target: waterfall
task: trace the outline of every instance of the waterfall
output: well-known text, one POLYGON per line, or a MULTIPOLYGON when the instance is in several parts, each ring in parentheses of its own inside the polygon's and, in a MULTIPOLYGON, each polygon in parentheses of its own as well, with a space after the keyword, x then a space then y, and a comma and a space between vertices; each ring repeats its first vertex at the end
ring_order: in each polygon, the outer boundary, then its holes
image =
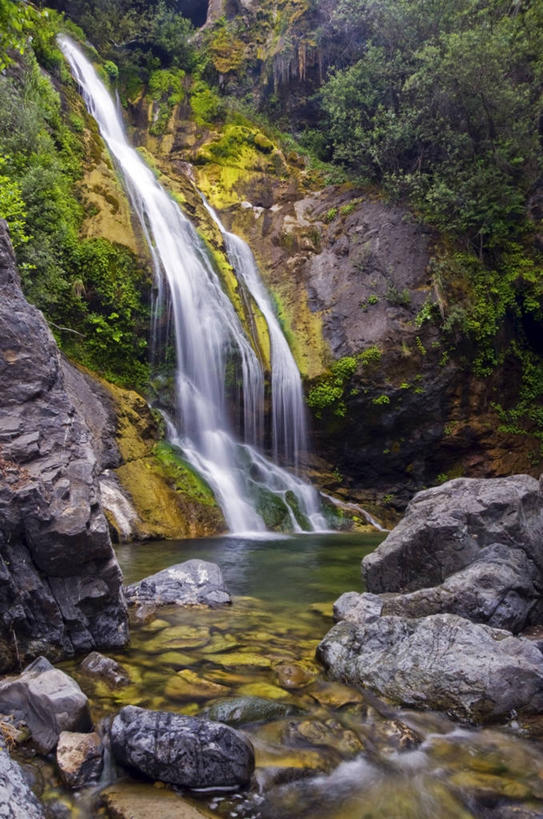
POLYGON ((305 416, 305 405, 300 374, 291 351, 279 324, 268 293, 262 281, 251 249, 241 238, 225 229, 217 214, 203 197, 204 205, 223 235, 230 263, 246 286, 264 317, 269 330, 271 352, 272 434, 274 457, 299 467, 300 452, 307 452, 307 436, 305 416))
MULTIPOLYGON (((121 117, 110 95, 91 64, 72 40, 62 35, 58 42, 82 91, 83 97, 119 170, 150 249, 158 284, 158 299, 164 303, 165 281, 171 306, 176 352, 176 417, 168 419, 169 439, 181 448, 185 458, 210 484, 231 532, 265 531, 266 525, 258 509, 270 493, 282 504, 294 531, 325 529, 316 491, 309 483, 266 458, 258 449, 264 414, 264 376, 260 362, 195 229, 127 139, 121 117), (243 442, 235 438, 225 388, 228 365, 235 361, 239 364, 243 407, 243 442)), ((296 369, 247 246, 221 226, 237 273, 242 276, 268 323, 275 369, 272 373, 273 411, 273 443, 275 450, 296 463, 306 442, 301 387, 296 369), (292 363, 285 367, 286 351, 292 363)))

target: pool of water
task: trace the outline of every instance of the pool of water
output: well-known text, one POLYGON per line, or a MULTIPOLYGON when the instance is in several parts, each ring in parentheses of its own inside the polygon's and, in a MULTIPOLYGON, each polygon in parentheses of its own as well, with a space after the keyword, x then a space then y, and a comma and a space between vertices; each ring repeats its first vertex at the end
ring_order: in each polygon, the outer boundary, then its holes
MULTIPOLYGON (((256 750, 256 772, 250 789, 232 794, 181 795, 206 815, 247 819, 364 819, 460 817, 516 817, 543 816, 543 750, 539 742, 522 737, 515 726, 474 730, 461 727, 441 715, 406 711, 328 679, 315 661, 315 647, 333 623, 330 604, 344 591, 361 589, 360 560, 384 538, 382 534, 360 535, 336 534, 260 539, 234 537, 122 545, 116 551, 128 584, 169 566, 197 556, 220 564, 234 605, 215 609, 161 607, 154 620, 132 630, 131 646, 123 653, 110 654, 129 671, 131 685, 112 691, 102 683, 93 683, 80 674, 77 661, 63 664, 90 697, 96 723, 128 704, 201 716, 218 701, 259 697, 268 701, 268 709, 236 727, 248 734, 256 750)), ((167 791, 127 781, 118 786, 143 809, 147 791, 159 815, 170 816, 171 800, 161 813, 162 800, 181 799, 167 791)), ((72 800, 72 816, 97 815, 99 802, 95 791, 72 800)))

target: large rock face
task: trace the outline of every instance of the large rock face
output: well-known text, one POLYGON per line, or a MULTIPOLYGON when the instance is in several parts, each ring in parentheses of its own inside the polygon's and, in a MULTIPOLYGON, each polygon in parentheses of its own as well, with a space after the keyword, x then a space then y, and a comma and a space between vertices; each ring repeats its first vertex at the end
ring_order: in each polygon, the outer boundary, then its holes
POLYGON ((525 475, 489 480, 460 479, 418 494, 410 504, 405 517, 378 548, 362 562, 369 593, 347 592, 333 606, 336 619, 343 620, 327 634, 318 649, 318 656, 332 675, 409 705, 446 710, 457 717, 475 722, 506 717, 516 711, 534 713, 543 709, 543 657, 541 643, 515 636, 527 626, 543 624, 543 495, 539 482, 525 475))
POLYGON ((367 589, 371 592, 406 592, 439 584, 447 577, 476 561, 485 547, 496 544, 523 551, 537 573, 541 573, 539 592, 543 587, 543 494, 539 482, 527 475, 517 475, 512 477, 489 480, 460 478, 417 494, 410 503, 402 520, 375 552, 363 559, 363 571, 367 589))
POLYGON ((249 783, 254 767, 254 753, 251 743, 241 734, 225 725, 205 720, 164 712, 149 711, 133 706, 126 706, 114 719, 111 729, 111 747, 115 758, 125 766, 132 768, 153 779, 190 788, 232 788, 249 783))
POLYGON ((0 228, 0 452, 0 665, 2 671, 41 653, 56 657, 97 647, 122 646, 127 642, 127 617, 121 590, 121 574, 111 546, 107 523, 102 511, 96 477, 96 458, 90 444, 90 431, 76 411, 65 388, 59 351, 41 313, 27 303, 23 296, 6 227, 2 221, 0 228))

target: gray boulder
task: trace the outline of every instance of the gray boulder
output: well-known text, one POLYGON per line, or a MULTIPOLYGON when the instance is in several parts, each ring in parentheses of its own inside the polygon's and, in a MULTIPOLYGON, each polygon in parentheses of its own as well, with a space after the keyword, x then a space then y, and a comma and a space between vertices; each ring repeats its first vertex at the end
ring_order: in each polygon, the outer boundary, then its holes
POLYGON ((499 543, 481 550, 478 560, 447 578, 441 585, 402 594, 384 593, 380 595, 347 593, 336 602, 334 609, 336 618, 358 623, 361 616, 366 619, 372 610, 376 616, 387 615, 410 617, 420 617, 440 613, 457 614, 470 620, 517 633, 528 625, 541 622, 543 603, 540 592, 539 573, 535 564, 523 551, 499 543))
POLYGON ((381 695, 408 706, 447 711, 452 716, 472 722, 501 719, 514 712, 534 713, 543 709, 543 656, 537 647, 528 640, 511 636, 508 632, 473 623, 456 615, 448 614, 431 615, 420 619, 378 615, 370 599, 368 617, 360 615, 357 623, 344 621, 332 628, 317 648, 317 657, 333 676, 360 688, 367 687, 381 695))
POLYGON ((170 567, 125 588, 125 596, 127 603, 131 606, 146 604, 165 605, 173 604, 182 606, 199 605, 214 607, 231 603, 231 598, 226 589, 220 568, 216 564, 198 559, 193 559, 170 567))
POLYGON ((127 617, 121 589, 121 574, 112 549, 107 523, 100 504, 96 458, 92 449, 90 431, 76 408, 66 385, 65 370, 58 348, 40 312, 23 297, 5 222, 0 222, 0 673, 43 653, 53 658, 96 647, 121 646, 127 642, 127 617))
POLYGON ((12 714, 26 723, 31 733, 33 741, 41 752, 48 753, 55 747, 62 730, 88 731, 91 726, 88 699, 74 680, 62 671, 54 668, 48 660, 41 656, 16 677, 10 677, 0 682, 0 711, 12 714))
POLYGON ((234 788, 248 784, 254 769, 254 750, 248 739, 230 727, 218 723, 168 712, 150 711, 127 705, 114 719, 111 728, 111 750, 118 762, 152 779, 189 788, 234 788))
POLYGON ((11 759, 6 750, 0 746, 0 816, 4 819, 44 819, 45 812, 25 780, 19 765, 11 759))
POLYGON ((537 569, 538 591, 542 590, 543 566, 543 494, 539 482, 526 474, 506 478, 486 479, 460 478, 417 494, 409 504, 403 519, 373 553, 364 559, 362 565, 367 590, 374 593, 389 592, 408 592, 438 585, 448 577, 478 560, 483 549, 494 544, 522 550, 537 569))

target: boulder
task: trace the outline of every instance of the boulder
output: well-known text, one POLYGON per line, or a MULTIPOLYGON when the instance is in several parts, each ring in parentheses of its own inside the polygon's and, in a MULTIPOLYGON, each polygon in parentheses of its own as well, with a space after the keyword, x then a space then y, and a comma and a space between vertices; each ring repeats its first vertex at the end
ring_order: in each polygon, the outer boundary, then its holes
POLYGON ((125 645, 128 636, 126 611, 122 595, 120 570, 112 549, 107 523, 100 502, 97 461, 90 442, 92 435, 70 396, 65 375, 66 365, 40 311, 28 304, 23 295, 6 226, 0 219, 0 439, 0 673, 44 653, 53 658, 98 647, 125 645))
POLYGON ((125 597, 129 605, 140 606, 144 604, 189 606, 194 605, 208 606, 212 608, 231 603, 231 598, 226 589, 220 568, 215 564, 199 559, 192 559, 163 570, 125 588, 125 597))
POLYGON ((79 733, 64 731, 60 735, 56 753, 57 764, 63 781, 69 788, 76 789, 98 779, 102 771, 103 765, 103 750, 100 738, 97 733, 79 733))
POLYGON ((114 660, 103 655, 98 652, 92 652, 83 660, 79 667, 80 671, 85 675, 93 679, 104 681, 109 686, 114 688, 126 685, 130 683, 130 678, 128 673, 124 667, 114 660))
POLYGON ((45 812, 25 780, 19 765, 12 760, 4 748, 0 746, 0 816, 4 819, 44 819, 45 812))
POLYGON ((522 550, 537 572, 539 591, 543 588, 543 493, 539 482, 526 474, 506 478, 486 479, 460 478, 417 494, 410 503, 402 520, 373 553, 364 558, 362 565, 367 590, 374 593, 389 592, 408 592, 438 585, 448 577, 478 560, 483 549, 494 544, 522 550))
POLYGON ((32 662, 19 676, 8 678, 0 682, 0 711, 13 714, 27 724, 34 742, 40 751, 47 753, 54 749, 62 731, 81 730, 89 730, 91 726, 88 699, 74 680, 62 671, 53 667, 49 661, 41 657, 32 662))
POLYGON ((254 769, 254 750, 248 739, 230 727, 210 721, 167 712, 151 711, 128 705, 114 719, 111 728, 111 743, 112 753, 118 762, 152 779, 189 788, 235 788, 248 784, 254 769))
POLYGON ((495 544, 481 550, 479 557, 474 563, 448 577, 441 585, 422 589, 405 594, 388 594, 374 595, 370 593, 359 595, 352 592, 344 594, 334 605, 335 618, 356 622, 361 618, 367 619, 372 611, 376 616, 387 615, 410 617, 420 617, 441 613, 457 614, 470 620, 517 633, 529 625, 541 622, 543 603, 540 592, 539 572, 534 561, 527 557, 525 551, 500 544, 495 544))
POLYGON ((513 712, 535 713, 543 708, 543 656, 534 643, 511 635, 506 631, 475 623, 453 614, 437 614, 418 619, 393 616, 377 616, 374 611, 366 618, 360 615, 358 623, 344 621, 333 627, 318 647, 317 656, 327 670, 336 677, 358 688, 367 687, 379 694, 408 706, 447 711, 452 716, 472 722, 505 718, 513 712))

